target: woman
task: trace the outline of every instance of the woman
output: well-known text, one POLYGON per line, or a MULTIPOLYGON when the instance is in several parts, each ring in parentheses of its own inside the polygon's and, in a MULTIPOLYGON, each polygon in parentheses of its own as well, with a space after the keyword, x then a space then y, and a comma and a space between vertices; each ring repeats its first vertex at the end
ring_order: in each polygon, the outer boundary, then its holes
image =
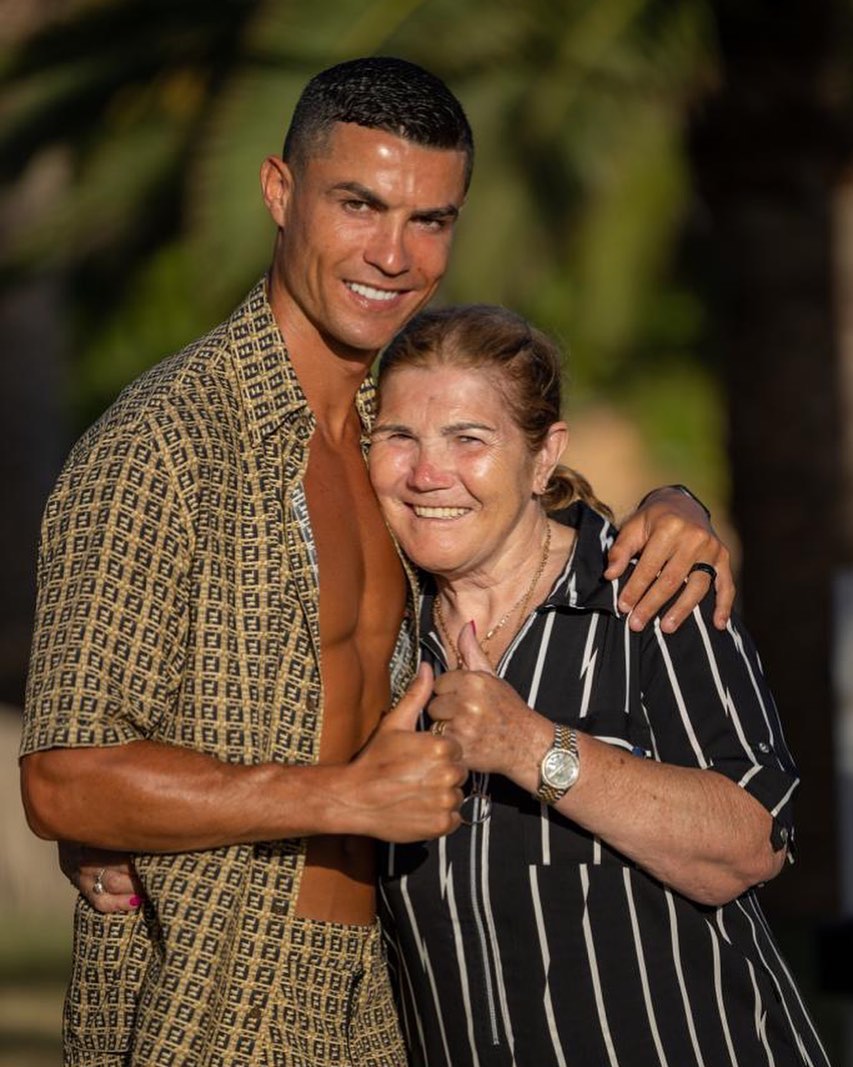
POLYGON ((503 308, 478 306, 422 313, 388 348, 380 368, 381 403, 370 452, 371 477, 391 528, 408 556, 429 573, 421 614, 422 655, 435 669, 434 696, 425 719, 441 744, 460 744, 470 772, 460 830, 437 841, 387 848, 381 894, 395 954, 402 1022, 413 1064, 622 1065, 827 1064, 825 1055, 751 889, 775 875, 784 863, 792 833, 790 799, 798 780, 751 643, 736 622, 723 634, 713 627, 711 595, 677 633, 634 632, 616 607, 621 584, 603 579, 606 551, 616 531, 584 481, 558 464, 568 435, 560 416, 560 356, 549 339, 503 308))
POLYGON ((422 599, 422 653, 436 671, 431 730, 461 744, 470 775, 461 830, 437 841, 388 848, 382 893, 398 948, 402 1020, 414 1063, 443 1064, 671 1064, 825 1064, 827 1059, 751 888, 775 876, 783 865, 792 831, 790 798, 798 781, 753 646, 737 622, 723 634, 713 628, 711 595, 674 636, 656 626, 637 635, 616 609, 619 584, 602 579, 612 526, 586 484, 558 464, 568 435, 560 418, 559 355, 546 337, 503 308, 473 307, 423 313, 391 343, 380 369, 381 406, 370 449, 371 477, 390 526, 408 556, 435 577, 422 599))

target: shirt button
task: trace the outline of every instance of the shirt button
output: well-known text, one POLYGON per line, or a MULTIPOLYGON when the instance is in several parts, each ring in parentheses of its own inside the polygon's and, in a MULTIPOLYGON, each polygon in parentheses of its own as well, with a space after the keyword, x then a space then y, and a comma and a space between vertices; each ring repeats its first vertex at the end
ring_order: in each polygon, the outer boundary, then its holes
POLYGON ((765 742, 760 742, 757 747, 760 751, 765 754, 769 753, 771 750, 769 745, 765 742))

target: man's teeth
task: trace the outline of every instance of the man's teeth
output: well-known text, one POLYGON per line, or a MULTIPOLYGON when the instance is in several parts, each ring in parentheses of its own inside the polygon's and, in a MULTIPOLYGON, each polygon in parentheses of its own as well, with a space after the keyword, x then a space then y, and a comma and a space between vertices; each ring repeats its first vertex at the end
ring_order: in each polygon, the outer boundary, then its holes
POLYGON ((351 290, 357 294, 372 300, 388 301, 393 299, 399 295, 398 291, 381 290, 359 283, 349 282, 348 285, 351 290))
POLYGON ((418 517, 427 518, 454 518, 467 514, 469 509, 456 507, 436 507, 414 506, 414 512, 418 517))

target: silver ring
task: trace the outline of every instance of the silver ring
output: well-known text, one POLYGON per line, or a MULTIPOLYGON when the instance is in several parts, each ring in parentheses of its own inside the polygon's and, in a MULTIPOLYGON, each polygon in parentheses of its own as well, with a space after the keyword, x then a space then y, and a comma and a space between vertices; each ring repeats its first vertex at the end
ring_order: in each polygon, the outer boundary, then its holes
POLYGON ((711 582, 715 582, 717 575, 717 571, 711 564, 703 562, 697 562, 692 565, 688 574, 688 577, 695 572, 701 572, 709 575, 711 582))
POLYGON ((102 879, 107 869, 107 868, 103 866, 97 874, 92 887, 93 894, 100 895, 106 892, 102 879))
POLYGON ((448 724, 448 720, 437 720, 432 723, 430 730, 431 733, 436 736, 442 736, 448 724))

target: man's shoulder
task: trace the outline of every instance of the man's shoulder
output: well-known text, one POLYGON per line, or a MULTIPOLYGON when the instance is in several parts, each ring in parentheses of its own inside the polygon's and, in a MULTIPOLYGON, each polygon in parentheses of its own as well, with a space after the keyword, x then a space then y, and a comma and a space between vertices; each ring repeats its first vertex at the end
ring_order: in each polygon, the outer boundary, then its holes
POLYGON ((230 336, 227 319, 202 336, 190 342, 179 351, 160 360, 126 386, 105 414, 113 415, 119 419, 133 418, 136 411, 153 413, 162 410, 163 406, 179 404, 185 398, 193 398, 204 407, 216 405, 223 385, 234 387, 230 336))
POLYGON ((164 358, 130 382, 94 423, 86 429, 71 448, 56 488, 69 478, 86 469, 115 468, 132 454, 137 465, 146 466, 158 463, 157 457, 168 453, 181 458, 181 464, 191 463, 204 448, 203 442, 213 435, 222 433, 231 413, 238 407, 239 388, 230 357, 228 319, 179 351, 164 358))
POLYGON ((187 343, 182 349, 159 360, 124 387, 115 399, 83 436, 79 443, 111 436, 141 433, 145 424, 155 425, 185 419, 191 410, 196 418, 204 418, 214 424, 224 415, 240 388, 234 369, 234 349, 231 326, 233 316, 224 320, 203 335, 187 343))

